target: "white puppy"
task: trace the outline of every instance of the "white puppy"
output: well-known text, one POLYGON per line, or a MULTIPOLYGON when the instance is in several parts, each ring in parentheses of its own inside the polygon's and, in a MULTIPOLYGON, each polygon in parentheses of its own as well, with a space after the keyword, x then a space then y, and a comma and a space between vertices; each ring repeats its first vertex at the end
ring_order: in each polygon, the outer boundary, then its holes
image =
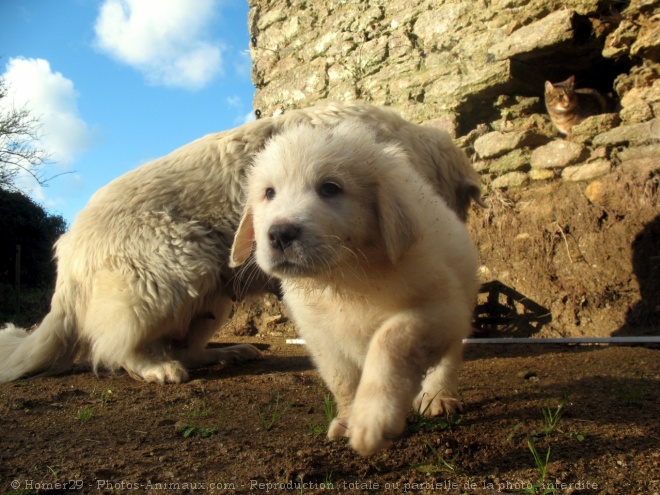
POLYGON ((259 271, 238 272, 227 267, 231 244, 242 213, 243 201, 242 183, 247 168, 269 138, 302 122, 315 126, 333 125, 347 118, 356 119, 375 131, 379 138, 397 142, 409 153, 412 165, 424 176, 460 216, 465 217, 471 200, 480 201, 479 177, 464 156, 453 144, 449 136, 439 130, 410 123, 391 110, 359 102, 330 103, 288 112, 278 117, 261 119, 231 130, 204 137, 124 175, 99 190, 56 245, 58 278, 50 312, 32 334, 11 325, 0 331, 0 383, 37 373, 57 373, 67 370, 77 356, 110 369, 124 368, 134 377, 148 381, 178 383, 188 379, 188 368, 257 358, 261 354, 252 345, 213 350, 204 347, 230 314, 232 300, 266 289, 267 278, 259 271))
POLYGON ((255 261, 265 272, 282 280, 284 300, 322 375, 337 400, 338 416, 330 426, 329 437, 349 436, 352 447, 365 456, 385 446, 404 431, 406 415, 413 404, 431 416, 460 408, 457 389, 457 374, 462 358, 462 339, 471 332, 471 316, 477 293, 477 255, 465 226, 445 202, 409 163, 407 154, 397 145, 379 141, 374 131, 358 122, 350 121, 331 128, 297 126, 272 139, 249 172, 246 208, 234 241, 230 260, 236 266, 246 263, 256 242, 255 261))

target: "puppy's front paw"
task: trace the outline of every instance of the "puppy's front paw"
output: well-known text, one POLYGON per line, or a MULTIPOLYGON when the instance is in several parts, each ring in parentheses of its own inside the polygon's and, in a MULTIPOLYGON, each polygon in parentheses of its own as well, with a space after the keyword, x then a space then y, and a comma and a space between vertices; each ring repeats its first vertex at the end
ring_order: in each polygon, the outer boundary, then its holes
POLYGON ((170 361, 154 364, 146 365, 138 372, 128 372, 134 377, 140 377, 148 382, 164 384, 165 383, 172 383, 177 384, 186 382, 189 378, 188 372, 180 362, 176 361, 170 361))
POLYGON ((445 391, 441 391, 433 395, 423 391, 415 398, 413 405, 415 411, 426 416, 431 417, 437 416, 443 414, 454 414, 462 411, 462 405, 459 399, 453 394, 448 393, 445 391))
POLYGON ((257 348, 249 344, 239 344, 216 350, 218 354, 217 362, 224 364, 235 364, 253 360, 263 359, 263 354, 257 348))
POLYGON ((327 435, 329 439, 334 440, 343 437, 348 437, 351 435, 349 433, 348 418, 337 417, 331 422, 329 426, 327 435))
POLYGON ((350 428, 349 434, 350 438, 350 445, 360 454, 366 456, 391 445, 394 438, 398 437, 403 431, 405 427, 405 418, 398 418, 392 417, 380 411, 370 414, 364 412, 352 414, 349 422, 350 428))

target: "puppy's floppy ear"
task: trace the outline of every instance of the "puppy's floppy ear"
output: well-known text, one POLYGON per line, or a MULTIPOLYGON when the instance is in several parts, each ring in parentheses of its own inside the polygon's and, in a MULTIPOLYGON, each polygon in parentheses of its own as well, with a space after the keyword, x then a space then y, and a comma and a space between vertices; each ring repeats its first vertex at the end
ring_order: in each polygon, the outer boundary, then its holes
MULTIPOLYGON (((419 229, 413 207, 407 201, 415 200, 413 198, 401 197, 395 183, 399 179, 396 175, 386 174, 378 179, 377 206, 379 226, 388 258, 392 263, 396 263, 403 255, 416 241, 419 235, 419 229)), ((395 167, 403 167, 399 164, 394 164, 395 167)))
POLYGON ((255 235, 253 221, 253 215, 250 207, 247 206, 242 217, 235 235, 233 244, 231 249, 229 265, 230 267, 234 268, 244 264, 251 254, 253 245, 255 241, 255 235))
POLYGON ((470 180, 462 180, 457 186, 456 196, 458 204, 456 206, 458 217, 464 222, 466 222, 469 209, 472 201, 484 208, 488 208, 488 206, 483 199, 480 185, 470 180))

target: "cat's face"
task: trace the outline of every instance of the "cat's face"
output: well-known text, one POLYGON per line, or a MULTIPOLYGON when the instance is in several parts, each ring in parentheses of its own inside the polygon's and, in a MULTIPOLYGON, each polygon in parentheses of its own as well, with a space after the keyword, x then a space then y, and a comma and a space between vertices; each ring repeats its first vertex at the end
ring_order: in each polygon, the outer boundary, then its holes
POLYGON ((577 98, 574 91, 574 79, 572 77, 559 83, 553 84, 548 81, 545 84, 545 99, 546 107, 550 110, 559 113, 564 113, 572 110, 577 104, 577 98))

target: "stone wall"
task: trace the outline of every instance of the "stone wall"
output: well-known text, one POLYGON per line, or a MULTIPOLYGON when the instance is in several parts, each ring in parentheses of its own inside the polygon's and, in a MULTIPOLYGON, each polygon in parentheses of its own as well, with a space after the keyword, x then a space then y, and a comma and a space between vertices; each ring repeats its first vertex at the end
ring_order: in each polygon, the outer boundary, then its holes
MULTIPOLYGON (((468 154, 482 176, 487 197, 493 207, 489 213, 477 212, 470 222, 482 252, 486 280, 499 280, 548 306, 559 320, 569 312, 577 314, 573 321, 565 318, 560 327, 573 333, 594 334, 612 333, 623 327, 645 292, 648 317, 660 316, 660 300, 641 289, 634 272, 632 246, 646 224, 655 224, 648 235, 660 240, 658 189, 660 166, 660 0, 425 0, 377 2, 373 0, 319 1, 291 0, 249 0, 256 113, 264 116, 313 104, 322 99, 360 99, 397 108, 408 120, 445 129, 468 154), (616 279, 594 272, 588 275, 566 272, 566 280, 587 276, 601 280, 588 287, 565 282, 546 265, 519 266, 527 272, 543 270, 548 283, 525 282, 501 264, 506 243, 518 237, 526 212, 537 212, 525 235, 564 240, 570 264, 585 254, 579 243, 602 236, 604 242, 612 219, 633 218, 611 248, 593 257, 627 257, 616 279), (592 87, 607 93, 618 102, 616 112, 592 117, 575 127, 567 140, 557 134, 546 114, 542 99, 545 80, 557 82, 575 74, 578 87, 592 87), (557 220, 568 212, 549 211, 538 201, 551 201, 555 182, 579 194, 564 196, 565 201, 586 201, 584 213, 594 225, 570 225, 572 219, 557 220), (613 302, 593 309, 607 312, 606 305, 614 312, 604 327, 586 330, 585 308, 594 301, 605 301, 614 290, 613 302), (479 230, 498 223, 504 241, 500 244, 479 230), (515 227, 510 240, 501 229, 504 224, 515 227), (560 291, 565 302, 562 308, 556 307, 555 298, 560 291), (571 256, 571 241, 579 252, 571 256), (494 220, 493 210, 504 216, 494 220)), ((647 269, 660 278, 657 255, 647 269)), ((558 262, 559 249, 555 246, 548 263, 558 262)))

